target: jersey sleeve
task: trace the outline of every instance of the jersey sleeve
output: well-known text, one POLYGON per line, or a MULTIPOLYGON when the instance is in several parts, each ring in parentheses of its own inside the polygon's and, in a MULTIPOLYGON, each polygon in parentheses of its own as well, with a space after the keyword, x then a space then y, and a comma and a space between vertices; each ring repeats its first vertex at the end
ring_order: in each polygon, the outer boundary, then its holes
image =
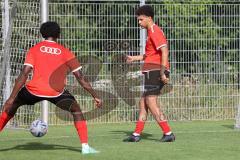
POLYGON ((35 53, 31 50, 33 49, 31 49, 27 52, 24 64, 25 65, 31 66, 33 69, 34 65, 34 58, 33 53, 35 53))
POLYGON ((71 72, 73 72, 77 71, 82 68, 81 64, 80 63, 76 57, 70 50, 66 49, 64 56, 64 59, 66 64, 69 68, 71 72))
POLYGON ((158 30, 157 28, 150 36, 151 39, 156 49, 159 50, 161 47, 166 46, 167 46, 167 41, 165 36, 162 30, 160 29, 158 30))

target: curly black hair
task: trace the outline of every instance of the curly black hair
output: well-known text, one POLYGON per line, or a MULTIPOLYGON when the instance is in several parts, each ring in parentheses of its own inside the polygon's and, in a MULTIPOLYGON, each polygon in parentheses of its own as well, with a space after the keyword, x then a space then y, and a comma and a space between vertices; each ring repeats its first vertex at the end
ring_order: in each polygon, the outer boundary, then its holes
POLYGON ((50 37, 55 38, 59 38, 60 34, 60 25, 59 27, 58 23, 52 21, 48 21, 48 22, 43 23, 40 28, 40 32, 42 35, 42 37, 46 39, 50 37))
POLYGON ((151 6, 147 5, 144 5, 140 7, 136 10, 136 14, 137 16, 144 15, 149 17, 154 18, 154 10, 151 6))

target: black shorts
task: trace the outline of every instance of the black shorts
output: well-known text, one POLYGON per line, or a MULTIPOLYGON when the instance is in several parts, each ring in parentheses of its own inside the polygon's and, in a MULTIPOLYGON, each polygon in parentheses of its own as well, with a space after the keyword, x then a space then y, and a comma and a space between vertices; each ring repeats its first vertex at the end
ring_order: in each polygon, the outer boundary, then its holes
POLYGON ((30 93, 26 88, 27 87, 23 87, 19 92, 15 100, 15 103, 17 103, 21 105, 33 105, 38 102, 45 100, 46 100, 65 110, 69 110, 73 103, 76 102, 75 98, 66 90, 60 95, 57 97, 50 97, 52 98, 46 97, 42 97, 36 96, 30 93))
MULTIPOLYGON (((143 71, 144 77, 144 91, 143 95, 145 96, 152 95, 159 95, 161 91, 161 90, 165 84, 160 80, 160 70, 152 70, 154 71, 144 72, 143 71)), ((169 78, 170 74, 170 72, 166 70, 165 72, 164 72, 167 78, 169 78)))

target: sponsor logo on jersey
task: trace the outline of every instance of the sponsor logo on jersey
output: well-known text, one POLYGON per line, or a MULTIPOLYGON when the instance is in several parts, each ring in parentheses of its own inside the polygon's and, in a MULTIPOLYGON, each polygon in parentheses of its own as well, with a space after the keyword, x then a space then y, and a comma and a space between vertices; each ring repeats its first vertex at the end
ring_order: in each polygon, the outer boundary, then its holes
POLYGON ((61 50, 58 48, 43 46, 41 46, 40 49, 41 52, 51 54, 57 55, 61 54, 61 50))

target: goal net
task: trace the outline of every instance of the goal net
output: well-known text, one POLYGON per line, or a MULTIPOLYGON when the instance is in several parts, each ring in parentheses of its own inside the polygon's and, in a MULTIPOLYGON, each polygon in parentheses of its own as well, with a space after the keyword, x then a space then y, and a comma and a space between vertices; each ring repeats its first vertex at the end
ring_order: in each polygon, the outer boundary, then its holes
MULTIPOLYGON (((39 21, 40 12, 40 8, 39 3, 35 3, 27 2, 23 3, 13 0, 11 1, 9 0, 8 3, 1 3, 1 16, 2 20, 1 33, 1 50, 0 54, 1 64, 1 79, 0 84, 1 88, 0 93, 1 91, 1 108, 3 104, 9 96, 13 86, 15 80, 19 74, 22 68, 25 57, 26 51, 35 43, 40 40, 39 31, 40 19, 39 21)), ((7 127, 12 127, 17 128, 20 126, 26 126, 38 117, 39 117, 41 112, 40 105, 33 106, 35 107, 29 106, 20 107, 17 113, 13 119, 8 123, 7 127)))
MULTIPOLYGON (((238 106, 238 113, 236 106, 239 102, 240 80, 239 31, 240 21, 239 17, 240 5, 226 0, 210 1, 206 3, 199 0, 193 1, 182 1, 178 0, 161 1, 145 0, 146 4, 152 5, 156 13, 155 20, 162 28, 168 40, 170 49, 171 79, 174 88, 173 92, 160 96, 159 100, 169 120, 215 120, 236 119, 235 128, 239 126, 240 112, 238 106)), ((104 98, 105 107, 99 112, 95 111, 92 99, 78 84, 73 75, 69 75, 67 87, 79 103, 88 122, 100 123, 117 122, 135 122, 138 118, 138 101, 141 94, 142 84, 140 68, 140 63, 127 66, 121 55, 138 55, 144 48, 142 35, 135 14, 136 9, 140 4, 140 0, 132 1, 128 0, 122 1, 115 0, 92 1, 84 0, 80 1, 70 0, 50 0, 49 5, 49 20, 58 22, 61 27, 61 35, 59 42, 72 50, 83 66, 83 72, 89 79, 93 86, 104 98), (135 95, 128 93, 136 93, 135 95)), ((1 11, 0 64, 1 68, 0 73, 0 99, 1 107, 11 91, 15 80, 21 71, 26 51, 37 42, 41 40, 39 33, 40 19, 40 0, 34 0, 13 0, 9 0, 9 11, 1 2, 1 11), (5 18, 9 13, 9 19, 5 18)), ((20 108, 9 126, 27 126, 34 120, 41 117, 41 103, 31 106, 25 106, 20 108)), ((55 125, 72 124, 71 115, 49 104, 49 125, 55 125)), ((151 116, 148 121, 155 120, 151 116)))

